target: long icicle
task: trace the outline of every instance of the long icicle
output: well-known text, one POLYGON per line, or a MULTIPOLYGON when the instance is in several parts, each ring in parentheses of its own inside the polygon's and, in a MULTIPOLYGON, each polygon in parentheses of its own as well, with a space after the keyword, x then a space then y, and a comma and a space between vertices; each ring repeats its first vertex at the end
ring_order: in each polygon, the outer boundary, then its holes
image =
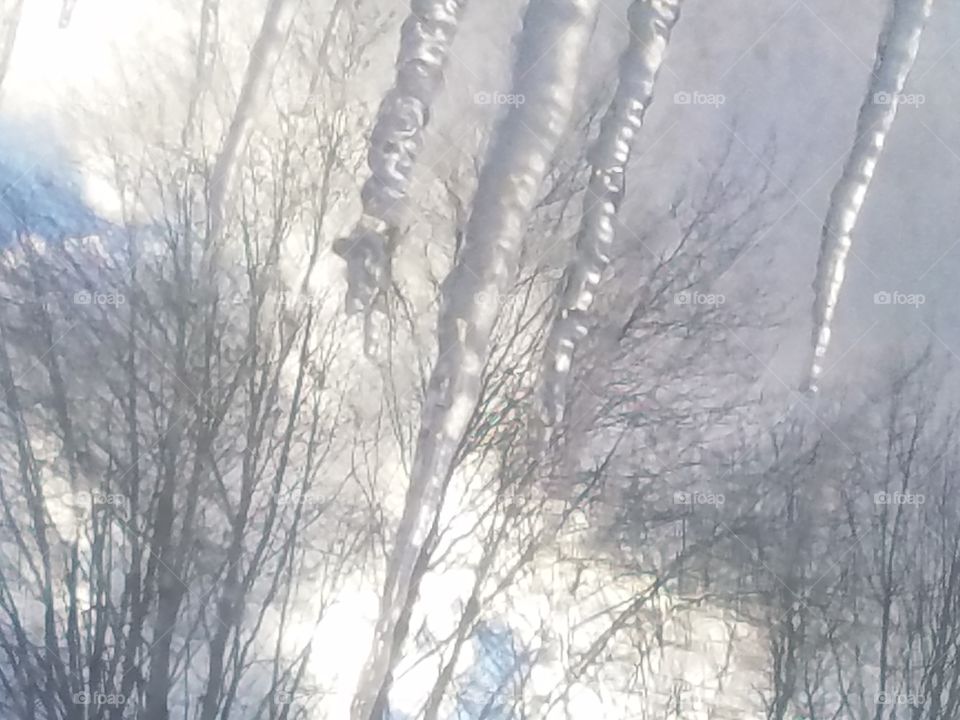
POLYGON ((219 0, 202 0, 200 11, 200 29, 197 43, 193 84, 188 103, 187 112, 181 137, 184 147, 189 147, 194 131, 203 97, 209 88, 218 52, 219 32, 219 0))
POLYGON ((60 29, 66 29, 70 23, 78 0, 62 0, 60 13, 58 21, 58 25, 60 29))
POLYGON ((267 95, 273 71, 279 59, 287 32, 291 24, 298 0, 270 0, 257 38, 251 50, 239 98, 224 142, 213 169, 210 183, 209 218, 210 226, 209 233, 214 242, 219 241, 224 221, 225 206, 235 181, 238 160, 249 138, 254 119, 267 95))
POLYGON ((855 142, 840 179, 834 189, 822 233, 821 247, 814 286, 815 295, 812 357, 801 390, 816 393, 831 338, 832 324, 843 283, 854 230, 887 139, 896 117, 905 84, 919 52, 921 37, 932 8, 933 0, 891 0, 892 4, 879 39, 872 81, 858 118, 855 142))
POLYGON ((577 344, 587 335, 587 314, 592 304, 597 286, 609 262, 616 231, 615 224, 624 197, 625 177, 637 136, 653 98, 655 84, 664 60, 672 31, 679 18, 682 0, 634 0, 629 9, 630 42, 620 60, 618 84, 614 97, 602 121, 600 134, 591 152, 591 176, 584 199, 580 226, 577 236, 575 257, 566 268, 559 307, 546 343, 543 373, 543 423, 547 431, 562 420, 569 374, 577 344))
POLYGON ((13 53, 25 0, 13 0, 10 8, 4 2, 2 17, 0 17, 0 88, 7 73, 13 53))
POLYGON ((334 251, 347 261, 347 307, 350 312, 364 312, 367 351, 371 353, 378 340, 370 316, 389 283, 391 259, 397 228, 402 221, 406 198, 412 174, 423 143, 424 132, 429 120, 431 107, 442 87, 445 68, 458 27, 468 0, 411 0, 411 13, 402 26, 395 81, 380 105, 372 133, 368 159, 371 174, 364 184, 361 194, 363 214, 359 223, 349 236, 336 240, 334 251))
POLYGON ((442 489, 477 404, 481 389, 481 376, 498 310, 482 299, 503 296, 515 280, 522 240, 548 168, 572 115, 581 70, 601 0, 532 0, 526 11, 514 69, 514 93, 525 101, 512 107, 498 127, 481 174, 473 206, 456 263, 443 284, 438 328, 438 357, 429 382, 405 506, 388 566, 371 655, 360 680, 354 703, 353 720, 369 720, 384 692, 393 660, 398 618, 409 597, 415 563, 442 502, 442 489))

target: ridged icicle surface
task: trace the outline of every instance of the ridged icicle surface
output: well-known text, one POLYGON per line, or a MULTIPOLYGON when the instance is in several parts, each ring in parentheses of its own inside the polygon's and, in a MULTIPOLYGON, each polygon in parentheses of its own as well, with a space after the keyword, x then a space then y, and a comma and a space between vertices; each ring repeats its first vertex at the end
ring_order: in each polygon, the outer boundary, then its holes
POLYGON ((629 8, 630 41, 628 47, 621 57, 617 90, 610 106, 602 120, 600 134, 591 152, 591 175, 584 201, 574 258, 565 271, 559 308, 546 343, 543 373, 543 400, 544 424, 548 429, 561 420, 565 403, 568 378, 577 344, 587 333, 587 314, 592 304, 598 284, 609 263, 616 232, 615 224, 624 196, 625 178, 634 144, 653 97, 655 82, 664 60, 672 31, 679 17, 682 0, 635 0, 629 8))
POLYGON ((814 289, 815 295, 812 357, 802 390, 816 393, 831 337, 832 324, 843 283, 854 230, 889 133, 895 120, 906 81, 919 52, 921 36, 931 11, 933 0, 891 0, 892 4, 879 40, 877 57, 869 90, 859 115, 854 146, 832 195, 823 230, 814 289))
POLYGON ((335 251, 347 261, 348 296, 347 307, 350 312, 370 311, 389 281, 393 235, 402 218, 412 173, 422 146, 424 130, 429 121, 431 107, 442 87, 446 64, 467 0, 413 0, 410 15, 402 27, 395 82, 380 104, 372 134, 368 162, 371 172, 362 189, 363 218, 350 236, 337 240, 335 251))
POLYGON ((525 100, 511 109, 498 126, 480 177, 474 203, 455 266, 444 281, 438 329, 438 357, 429 383, 405 506, 388 570, 371 658, 359 685, 353 719, 368 720, 374 700, 390 670, 393 642, 399 614, 409 594, 414 565, 441 502, 442 489, 479 398, 482 372, 498 310, 483 298, 502 297, 515 280, 521 243, 541 186, 561 138, 569 127, 581 70, 601 0, 532 0, 526 12, 514 70, 514 92, 525 100))

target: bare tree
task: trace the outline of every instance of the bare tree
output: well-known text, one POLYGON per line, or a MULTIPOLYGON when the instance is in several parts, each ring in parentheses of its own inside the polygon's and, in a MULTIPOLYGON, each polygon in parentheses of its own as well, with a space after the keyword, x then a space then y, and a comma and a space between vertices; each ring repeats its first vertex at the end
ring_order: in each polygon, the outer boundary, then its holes
MULTIPOLYGON (((359 475, 347 460, 359 450, 337 432, 348 410, 341 325, 333 297, 315 293, 318 259, 326 246, 336 190, 351 173, 344 108, 331 99, 323 115, 294 98, 297 114, 281 111, 282 137, 248 131, 249 163, 237 162, 236 195, 227 200, 236 219, 218 238, 206 226, 213 191, 192 147, 153 143, 152 152, 133 156, 119 143, 106 145, 123 200, 123 223, 86 240, 37 235, 50 227, 23 207, 15 245, 5 249, 1 284, 6 301, 0 324, 3 423, 18 439, 3 443, 0 485, 4 517, 0 534, 0 677, 3 712, 36 720, 193 717, 300 718, 323 697, 307 669, 315 652, 315 633, 343 579, 366 564, 376 527, 359 475), (297 256, 297 273, 284 265, 297 256)), ((353 48, 339 59, 348 70, 359 61, 353 48)), ((290 68, 308 78, 312 68, 290 68)))
MULTIPOLYGON (((121 207, 117 217, 80 238, 70 220, 15 201, 15 237, 0 261, 0 715, 31 720, 311 720, 315 718, 635 718, 934 720, 960 713, 960 538, 957 531, 955 413, 928 355, 876 383, 852 388, 863 396, 851 411, 823 403, 773 423, 761 382, 778 305, 737 260, 763 236, 788 192, 770 189, 777 152, 741 158, 732 137, 661 208, 623 184, 631 141, 642 122, 680 3, 646 0, 632 4, 633 40, 622 62, 614 104, 581 84, 600 4, 591 0, 532 0, 525 13, 511 89, 524 100, 496 119, 492 131, 421 187, 408 184, 465 2, 416 3, 403 31, 397 85, 370 119, 347 88, 363 80, 368 54, 393 21, 371 3, 304 3, 268 3, 251 56, 233 67, 229 44, 233 14, 206 0, 191 9, 195 56, 139 79, 104 112, 127 118, 95 143, 121 207), (388 272, 389 253, 352 254, 345 290, 378 301, 384 353, 364 358, 367 334, 342 313, 339 259, 359 199, 362 225, 423 260, 410 274, 388 272), (421 232, 404 232, 394 199, 422 205, 421 232), (543 421, 546 382, 549 432, 534 442, 543 421), (238 98, 227 80, 244 73, 238 98), (555 249, 578 246, 574 263, 555 249), (156 126, 145 106, 167 113, 156 126), (368 162, 375 177, 358 184, 368 162)), ((898 0, 882 41, 877 74, 899 91, 916 50, 919 26, 895 21, 927 9, 898 0)), ((878 101, 861 122, 892 119, 878 101)))

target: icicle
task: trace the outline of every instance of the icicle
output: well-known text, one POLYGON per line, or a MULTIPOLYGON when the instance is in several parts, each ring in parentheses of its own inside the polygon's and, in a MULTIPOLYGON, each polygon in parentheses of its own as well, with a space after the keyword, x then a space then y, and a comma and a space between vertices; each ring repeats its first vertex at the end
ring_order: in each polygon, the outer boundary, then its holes
POLYGON ((224 219, 225 205, 235 180, 238 159, 249 137, 254 119, 268 92, 271 76, 281 53, 287 31, 290 26, 296 5, 296 0, 269 0, 260 31, 251 51, 239 99, 220 153, 214 166, 210 183, 209 215, 210 219, 210 236, 214 242, 219 239, 224 219))
POLYGON ((78 0, 62 0, 60 16, 59 15, 58 25, 60 29, 65 29, 69 26, 77 1, 78 0))
POLYGON ((3 15, 0 19, 0 87, 1 87, 9 66, 15 44, 25 0, 13 0, 13 6, 8 10, 4 9, 3 15))
POLYGON ((339 239, 334 246, 335 252, 347 261, 348 292, 347 307, 350 312, 364 311, 367 315, 366 334, 368 347, 377 341, 369 317, 379 297, 388 285, 392 250, 405 207, 405 201, 413 170, 422 145, 424 131, 429 121, 430 109, 442 86, 444 70, 467 0, 412 0, 410 15, 402 27, 395 82, 379 106, 367 160, 372 173, 362 188, 363 217, 355 230, 347 237, 339 239))
POLYGON ((482 372, 498 310, 482 298, 503 296, 515 278, 521 243, 542 182, 571 117, 582 64, 601 0, 532 0, 525 15, 514 71, 514 92, 525 101, 512 107, 498 127, 480 177, 474 204, 455 266, 444 281, 438 329, 438 357, 431 376, 421 420, 421 427, 403 514, 389 563, 372 653, 356 694, 353 718, 367 720, 390 671, 398 617, 408 598, 415 562, 441 503, 442 489, 479 398, 482 372))
POLYGON ((547 430, 562 420, 568 378, 577 344, 587 333, 587 315, 600 280, 610 261, 615 234, 615 221, 623 201, 625 177, 636 138, 652 100, 656 79, 664 60, 671 33, 679 17, 682 0, 635 0, 629 8, 630 43, 620 60, 618 85, 614 98, 602 121, 600 134, 591 152, 592 173, 584 200, 581 222, 577 237, 576 255, 566 269, 559 308, 547 339, 543 371, 543 421, 547 430))
POLYGON ((197 116, 204 95, 210 84, 217 55, 219 28, 219 0, 202 0, 200 15, 200 29, 196 51, 194 83, 189 100, 182 138, 184 146, 189 146, 192 137, 197 116))
POLYGON ((855 142, 840 179, 833 192, 823 229, 815 283, 813 351, 808 374, 801 389, 806 392, 816 393, 831 337, 832 324, 844 279, 847 259, 852 243, 852 235, 889 133, 894 123, 905 84, 919 51, 921 36, 932 7, 933 0, 891 0, 892 4, 880 37, 872 80, 858 119, 855 142))

